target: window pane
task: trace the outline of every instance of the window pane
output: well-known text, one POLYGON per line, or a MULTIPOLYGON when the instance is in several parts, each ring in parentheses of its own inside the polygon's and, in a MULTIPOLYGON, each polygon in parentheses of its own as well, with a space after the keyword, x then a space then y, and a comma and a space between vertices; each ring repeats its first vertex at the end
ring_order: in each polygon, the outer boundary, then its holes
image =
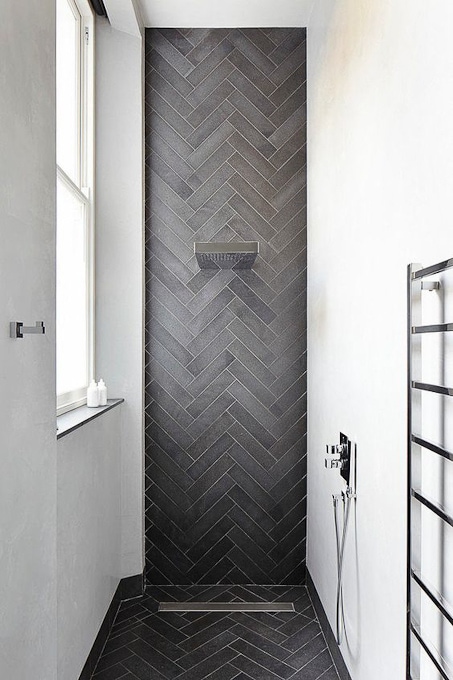
POLYGON ((87 359, 88 355, 87 330, 88 321, 87 304, 87 291, 88 281, 86 256, 87 230, 84 205, 77 196, 73 194, 63 182, 58 181, 57 194, 57 394, 62 394, 86 386, 88 381, 87 359))
POLYGON ((67 0, 57 0, 57 22, 56 71, 57 75, 56 86, 57 112, 57 163, 70 177, 77 185, 79 181, 78 156, 78 147, 79 143, 78 134, 79 83, 78 66, 80 46, 80 16, 76 15, 73 5, 67 0))

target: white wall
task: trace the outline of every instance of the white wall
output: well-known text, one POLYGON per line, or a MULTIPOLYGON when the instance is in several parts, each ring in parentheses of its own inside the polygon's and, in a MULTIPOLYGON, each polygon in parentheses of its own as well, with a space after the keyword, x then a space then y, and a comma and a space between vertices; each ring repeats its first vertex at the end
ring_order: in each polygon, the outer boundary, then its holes
POLYGON ((55 327, 55 64, 54 49, 55 15, 54 0, 30 0, 26 3, 5 0, 2 4, 0 31, 0 315, 0 429, 0 677, 18 680, 52 680, 56 678, 56 534, 55 353, 54 349, 55 327), (44 320, 47 335, 14 340, 9 338, 9 323, 12 319, 32 324, 37 320, 44 320))
POLYGON ((121 571, 121 450, 121 405, 60 439, 57 446, 58 456, 58 490, 57 494, 58 516, 58 551, 58 680, 78 680, 92 646, 119 582, 121 571))
MULTIPOLYGON (((159 2, 152 0, 138 0, 145 26, 154 27, 238 27, 301 27, 306 26, 314 0, 281 0, 277 3, 270 0, 211 0, 196 0, 190 3, 185 0, 166 0, 159 2)), ((108 4, 113 0, 109 0, 106 4, 108 12, 108 4)))
POLYGON ((107 382, 110 397, 124 397, 123 408, 121 483, 122 578, 137 574, 143 571, 143 303, 143 115, 142 40, 113 29, 106 20, 98 19, 96 26, 96 164, 96 337, 97 375, 107 382))
POLYGON ((453 43, 451 36, 453 5, 447 0, 441 0, 428 9, 422 0, 377 3, 373 0, 316 0, 308 33, 309 173, 309 289, 309 487, 308 566, 333 628, 335 599, 336 563, 331 494, 341 489, 339 474, 323 469, 325 443, 336 443, 340 429, 358 442, 357 524, 352 523, 345 572, 346 613, 349 641, 341 647, 354 680, 387 680, 404 677, 405 658, 406 476, 406 265, 410 262, 433 263, 452 256, 453 110, 453 43))

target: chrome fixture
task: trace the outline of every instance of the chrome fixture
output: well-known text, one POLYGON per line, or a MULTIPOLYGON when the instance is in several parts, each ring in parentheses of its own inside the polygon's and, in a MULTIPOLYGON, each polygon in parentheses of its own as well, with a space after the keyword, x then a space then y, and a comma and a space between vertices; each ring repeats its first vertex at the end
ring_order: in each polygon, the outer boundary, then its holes
POLYGON ((432 280, 434 281, 426 280, 428 281, 421 281, 421 290, 426 290, 431 291, 440 289, 440 283, 441 282, 432 280))
POLYGON ((453 257, 427 267, 414 263, 407 266, 407 393, 408 397, 407 450, 407 595, 406 625, 407 629, 406 678, 419 678, 421 665, 427 664, 422 677, 453 678, 453 671, 447 662, 445 653, 448 639, 444 633, 453 623, 453 612, 447 596, 451 588, 451 569, 445 568, 448 527, 453 527, 453 512, 445 503, 453 451, 447 436, 451 426, 449 398, 453 396, 453 384, 446 385, 448 374, 445 369, 451 358, 451 345, 444 334, 453 332, 453 319, 444 317, 450 308, 450 288, 443 283, 451 280, 451 271, 441 281, 434 281, 430 277, 453 270, 453 257), (421 396, 427 392, 445 396, 438 405, 439 421, 436 435, 426 427, 429 404, 421 396), (436 341, 438 368, 433 383, 422 382, 424 365, 434 357, 434 343, 421 343, 422 334, 439 334, 436 341), (437 323, 424 324, 423 313, 424 291, 438 291, 438 314, 437 323), (436 612, 436 628, 441 632, 438 637, 434 631, 429 613, 423 603, 429 601, 436 612), (425 563, 440 566, 438 580, 431 581, 425 563), (426 543, 432 528, 431 520, 435 520, 440 530, 435 542, 426 543), (429 486, 424 480, 438 476, 438 485, 429 486))
POLYGON ((331 469, 339 469, 341 475, 345 480, 348 486, 350 479, 350 469, 351 447, 351 441, 342 433, 340 433, 340 444, 326 445, 326 451, 329 457, 325 459, 325 467, 331 469))
POLYGON ((259 242, 254 241, 250 242, 194 242, 194 252, 198 263, 201 269, 251 269, 259 252, 259 242))
POLYGON ((193 612, 261 612, 294 612, 295 608, 293 602, 214 602, 210 601, 200 602, 189 601, 189 602, 159 602, 158 611, 193 612))
POLYGON ((356 500, 356 494, 353 487, 355 483, 355 456, 356 448, 348 437, 340 432, 340 444, 326 445, 326 450, 329 457, 324 460, 326 468, 332 469, 336 468, 340 470, 340 474, 346 482, 346 490, 332 496, 336 539, 337 563, 336 622, 336 640, 338 645, 342 644, 345 627, 343 596, 343 570, 344 554, 352 500, 356 500), (341 501, 343 508, 343 525, 341 529, 338 511, 338 506, 341 501), (354 464, 350 463, 354 456, 354 464))
POLYGON ((36 321, 34 326, 24 326, 22 322, 16 322, 10 322, 10 337, 15 339, 18 338, 23 338, 25 334, 45 334, 45 326, 43 321, 36 321))

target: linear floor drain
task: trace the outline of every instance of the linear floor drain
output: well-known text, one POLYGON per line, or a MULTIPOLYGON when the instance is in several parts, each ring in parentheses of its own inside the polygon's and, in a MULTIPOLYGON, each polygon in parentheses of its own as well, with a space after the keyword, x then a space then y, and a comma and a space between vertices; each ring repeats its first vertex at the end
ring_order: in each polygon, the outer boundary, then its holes
POLYGON ((177 611, 182 612, 199 611, 216 612, 214 611, 233 612, 289 612, 294 612, 294 605, 290 602, 197 602, 159 602, 159 611, 177 611))

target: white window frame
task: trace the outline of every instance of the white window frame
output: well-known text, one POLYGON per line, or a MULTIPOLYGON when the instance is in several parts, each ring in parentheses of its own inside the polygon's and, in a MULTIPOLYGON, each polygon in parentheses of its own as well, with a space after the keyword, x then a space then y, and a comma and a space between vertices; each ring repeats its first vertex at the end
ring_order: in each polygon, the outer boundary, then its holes
MULTIPOLYGON (((94 144, 94 15, 87 0, 66 0, 78 20, 79 28, 79 39, 77 59, 78 81, 78 162, 76 182, 71 179, 62 168, 57 165, 57 182, 61 182, 84 205, 86 230, 87 321, 87 378, 89 383, 95 376, 95 246, 94 219, 94 189, 95 167, 94 144)), ((57 394, 57 416, 85 404, 87 385, 75 390, 62 394, 57 394)))

